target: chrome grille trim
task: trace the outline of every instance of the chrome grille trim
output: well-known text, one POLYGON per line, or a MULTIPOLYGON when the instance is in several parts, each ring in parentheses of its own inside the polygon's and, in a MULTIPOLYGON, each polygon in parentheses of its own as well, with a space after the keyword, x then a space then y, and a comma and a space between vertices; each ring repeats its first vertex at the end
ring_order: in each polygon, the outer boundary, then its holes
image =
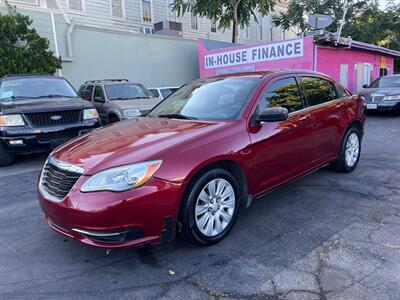
POLYGON ((71 164, 54 158, 54 157, 49 156, 44 166, 40 177, 39 186, 40 191, 44 196, 47 199, 54 202, 62 202, 78 180, 84 172, 83 168, 71 164))

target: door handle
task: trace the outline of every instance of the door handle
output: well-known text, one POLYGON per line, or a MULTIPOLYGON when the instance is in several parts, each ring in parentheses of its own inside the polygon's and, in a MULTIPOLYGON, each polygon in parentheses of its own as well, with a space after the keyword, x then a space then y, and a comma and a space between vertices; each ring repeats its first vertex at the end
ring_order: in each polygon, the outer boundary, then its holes
POLYGON ((309 117, 308 115, 303 115, 302 116, 301 115, 299 119, 300 121, 304 121, 310 118, 309 117))

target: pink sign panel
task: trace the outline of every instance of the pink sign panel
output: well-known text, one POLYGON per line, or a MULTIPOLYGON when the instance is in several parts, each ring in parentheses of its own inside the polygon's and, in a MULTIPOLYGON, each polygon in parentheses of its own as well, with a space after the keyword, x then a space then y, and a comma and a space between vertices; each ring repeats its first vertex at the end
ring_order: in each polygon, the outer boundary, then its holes
POLYGON ((199 55, 200 77, 202 78, 222 74, 251 71, 262 70, 287 68, 292 69, 313 69, 313 41, 312 37, 302 38, 275 42, 271 42, 233 47, 223 48, 211 50, 207 49, 202 40, 199 40, 199 55))

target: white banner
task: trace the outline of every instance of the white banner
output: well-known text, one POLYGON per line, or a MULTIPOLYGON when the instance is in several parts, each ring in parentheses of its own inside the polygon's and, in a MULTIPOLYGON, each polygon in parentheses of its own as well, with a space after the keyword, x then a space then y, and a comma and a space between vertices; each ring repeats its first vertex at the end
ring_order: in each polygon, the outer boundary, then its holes
POLYGON ((223 67, 245 64, 270 61, 291 58, 303 56, 304 48, 303 39, 295 39, 297 40, 292 40, 275 43, 266 44, 257 46, 219 53, 207 55, 204 57, 205 69, 209 69, 223 67))

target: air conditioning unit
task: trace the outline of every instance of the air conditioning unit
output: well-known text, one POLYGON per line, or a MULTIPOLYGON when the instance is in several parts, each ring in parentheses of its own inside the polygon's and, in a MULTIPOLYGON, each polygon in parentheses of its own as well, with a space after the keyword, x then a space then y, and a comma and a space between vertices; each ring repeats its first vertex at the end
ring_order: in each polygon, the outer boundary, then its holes
POLYGON ((167 21, 162 21, 154 24, 154 33, 156 34, 172 36, 182 36, 182 23, 170 21, 165 20, 167 21))

